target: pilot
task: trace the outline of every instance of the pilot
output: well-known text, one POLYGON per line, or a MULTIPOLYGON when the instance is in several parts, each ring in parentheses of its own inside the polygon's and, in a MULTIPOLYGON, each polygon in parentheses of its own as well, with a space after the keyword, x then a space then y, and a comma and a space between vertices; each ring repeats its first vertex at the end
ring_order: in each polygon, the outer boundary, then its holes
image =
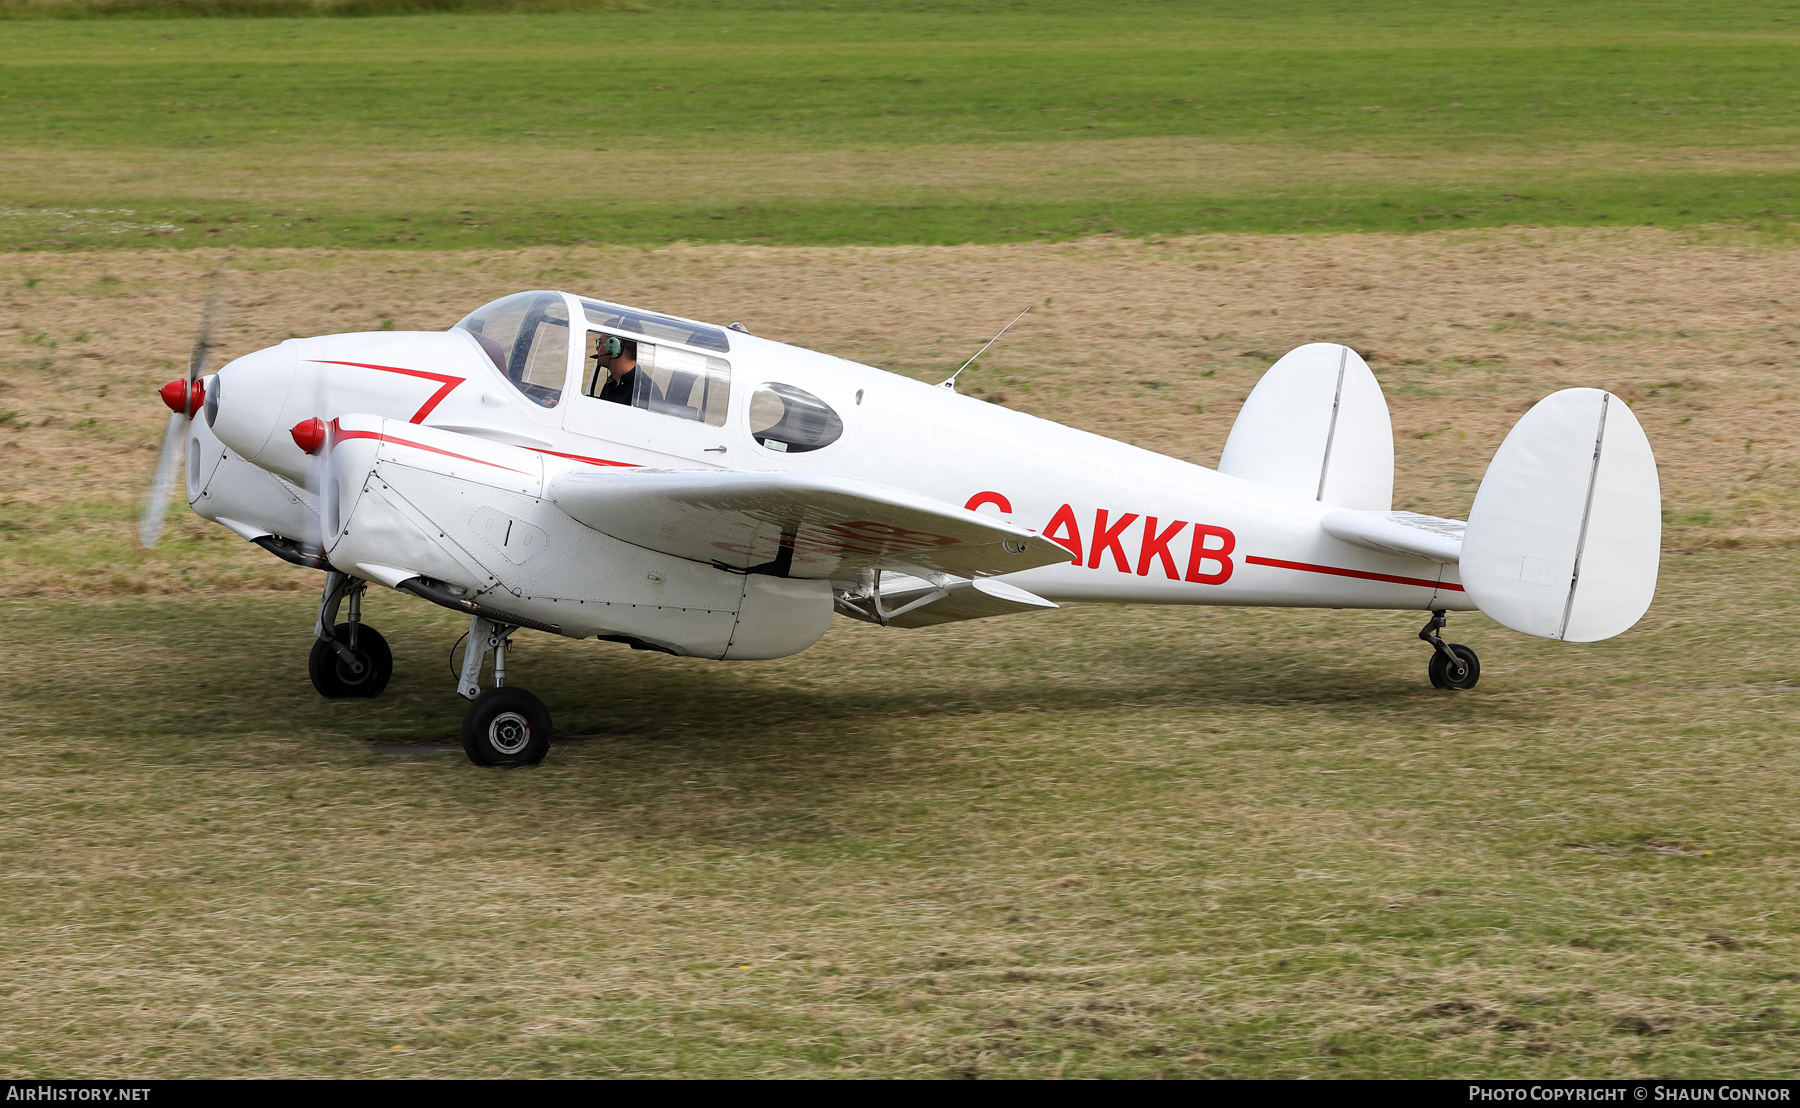
POLYGON ((648 374, 640 373, 637 362, 637 341, 601 336, 594 358, 598 369, 604 369, 609 376, 596 394, 600 400, 651 409, 661 404, 663 398, 660 390, 648 374))

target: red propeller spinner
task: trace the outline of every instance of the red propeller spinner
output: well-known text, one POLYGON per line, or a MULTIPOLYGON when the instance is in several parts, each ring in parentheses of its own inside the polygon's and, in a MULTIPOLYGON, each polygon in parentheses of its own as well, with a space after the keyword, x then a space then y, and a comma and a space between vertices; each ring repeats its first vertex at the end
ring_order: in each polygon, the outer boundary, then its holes
POLYGON ((289 431, 297 446, 307 455, 317 455, 326 443, 327 429, 323 421, 317 418, 313 418, 299 422, 289 431))
POLYGON ((200 409, 204 403, 205 383, 199 379, 191 383, 184 380, 175 380, 168 383, 159 390, 159 396, 171 411, 192 418, 200 409))

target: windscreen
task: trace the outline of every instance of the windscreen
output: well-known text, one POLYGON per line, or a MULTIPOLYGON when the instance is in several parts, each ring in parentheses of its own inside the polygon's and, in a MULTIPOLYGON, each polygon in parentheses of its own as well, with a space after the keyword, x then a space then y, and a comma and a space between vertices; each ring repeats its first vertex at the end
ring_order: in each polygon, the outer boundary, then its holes
POLYGON ((559 402, 566 374, 569 345, 569 320, 566 304, 561 294, 553 292, 528 292, 502 298, 477 309, 454 326, 471 334, 504 376, 531 400, 544 407, 554 407, 559 402))

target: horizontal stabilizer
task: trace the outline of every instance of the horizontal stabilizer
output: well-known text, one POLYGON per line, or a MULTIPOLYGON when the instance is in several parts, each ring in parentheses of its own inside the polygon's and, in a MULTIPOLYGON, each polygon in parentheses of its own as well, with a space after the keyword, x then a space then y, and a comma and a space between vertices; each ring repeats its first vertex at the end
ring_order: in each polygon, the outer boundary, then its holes
POLYGON ((1661 497, 1654 456, 1643 430, 1625 402, 1604 390, 1585 388, 1560 391, 1539 402, 1514 427, 1491 462, 1471 509, 1460 564, 1460 578, 1469 596, 1485 614, 1513 630, 1541 637, 1582 642, 1607 639, 1631 627, 1646 611, 1654 595, 1660 559, 1661 497))
POLYGON ((1411 512, 1375 512, 1338 509, 1327 513, 1322 520, 1324 531, 1341 540, 1384 552, 1403 554, 1454 565, 1460 560, 1465 523, 1411 512))
POLYGON ((968 578, 1008 573, 1069 561, 1073 556, 1059 544, 1009 523, 905 490, 838 476, 804 473, 632 469, 601 472, 574 468, 552 478, 547 496, 567 514, 591 528, 636 545, 696 561, 789 577, 816 579, 852 576, 864 568, 939 573, 968 578))

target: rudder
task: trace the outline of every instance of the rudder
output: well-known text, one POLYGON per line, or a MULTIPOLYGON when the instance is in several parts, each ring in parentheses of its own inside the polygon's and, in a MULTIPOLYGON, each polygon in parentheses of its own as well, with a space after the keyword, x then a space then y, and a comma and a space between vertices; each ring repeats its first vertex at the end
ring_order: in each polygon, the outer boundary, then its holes
POLYGON ((1661 498, 1654 456, 1642 427, 1623 400, 1601 389, 1563 389, 1539 402, 1513 428, 1490 463, 1470 513, 1461 553, 1460 578, 1468 594, 1485 614, 1513 630, 1545 638, 1586 642, 1613 637, 1635 624, 1653 600, 1660 558, 1661 498))
POLYGON ((1300 346, 1282 357, 1267 371, 1246 400, 1230 432, 1218 467, 1218 471, 1339 507, 1383 512, 1391 510, 1394 466, 1391 421, 1382 391, 1372 372, 1356 352, 1341 344, 1317 343, 1300 346))

